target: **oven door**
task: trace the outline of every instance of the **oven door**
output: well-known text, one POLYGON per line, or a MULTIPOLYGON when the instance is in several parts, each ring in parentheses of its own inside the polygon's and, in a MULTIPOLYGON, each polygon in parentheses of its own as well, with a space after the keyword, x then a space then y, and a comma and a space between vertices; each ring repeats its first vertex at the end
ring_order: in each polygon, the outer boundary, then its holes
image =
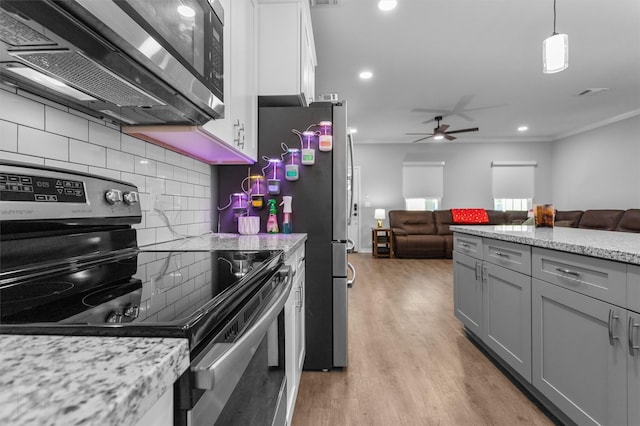
POLYGON ((205 425, 284 425, 286 421, 286 387, 285 362, 284 305, 292 287, 292 276, 290 268, 286 266, 281 269, 281 274, 286 274, 286 280, 270 297, 261 314, 257 315, 252 325, 232 343, 213 343, 193 361, 191 368, 195 388, 205 391, 187 415, 187 424, 196 426, 205 425))

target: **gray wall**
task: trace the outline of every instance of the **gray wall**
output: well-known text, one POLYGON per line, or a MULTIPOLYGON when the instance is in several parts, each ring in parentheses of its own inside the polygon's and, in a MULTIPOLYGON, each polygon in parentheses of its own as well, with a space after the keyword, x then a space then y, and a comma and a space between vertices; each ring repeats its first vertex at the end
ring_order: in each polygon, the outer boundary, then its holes
MULTIPOLYGON (((369 251, 371 246, 369 229, 376 224, 373 214, 374 208, 404 209, 404 200, 402 196, 402 162, 408 159, 419 161, 444 161, 444 196, 441 209, 473 207, 493 208, 491 161, 532 160, 539 162, 535 172, 535 194, 534 203, 552 203, 560 210, 609 208, 614 209, 640 208, 640 115, 550 143, 453 143, 412 145, 406 144, 355 144, 355 164, 361 167, 361 251, 369 251)), ((388 219, 383 223, 388 226, 388 219)))
POLYGON ((552 145, 552 170, 553 182, 552 192, 554 205, 560 210, 587 209, 617 209, 640 208, 640 115, 599 128, 557 141, 552 145))

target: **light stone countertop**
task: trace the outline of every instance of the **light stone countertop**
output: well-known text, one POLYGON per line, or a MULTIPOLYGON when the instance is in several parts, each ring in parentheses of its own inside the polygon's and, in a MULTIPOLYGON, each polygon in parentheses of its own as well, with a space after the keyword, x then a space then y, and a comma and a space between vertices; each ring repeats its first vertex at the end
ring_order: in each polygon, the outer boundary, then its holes
POLYGON ((171 338, 148 338, 0 335, 0 424, 9 426, 82 425, 110 426, 135 425, 190 365, 187 339, 171 338))
POLYGON ((632 264, 640 265, 640 233, 619 232, 562 227, 546 228, 536 228, 532 226, 514 225, 453 225, 449 228, 454 232, 457 232, 540 247, 606 259, 632 264))
POLYGON ((230 233, 215 233, 201 236, 175 240, 167 242, 143 246, 139 247, 141 251, 201 251, 224 250, 283 250, 285 259, 307 240, 307 234, 302 233, 284 234, 268 234, 242 235, 230 233))

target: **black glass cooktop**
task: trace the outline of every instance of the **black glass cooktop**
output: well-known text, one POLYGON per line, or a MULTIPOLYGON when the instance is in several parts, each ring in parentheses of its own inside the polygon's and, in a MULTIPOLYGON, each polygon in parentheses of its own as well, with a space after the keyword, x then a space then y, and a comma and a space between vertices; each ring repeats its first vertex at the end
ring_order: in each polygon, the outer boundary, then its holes
POLYGON ((32 279, 26 282, 4 283, 0 288, 0 333, 188 337, 193 347, 219 323, 235 311, 273 275, 281 264, 281 251, 202 251, 138 252, 127 257, 104 261, 77 269, 70 265, 63 271, 32 279))

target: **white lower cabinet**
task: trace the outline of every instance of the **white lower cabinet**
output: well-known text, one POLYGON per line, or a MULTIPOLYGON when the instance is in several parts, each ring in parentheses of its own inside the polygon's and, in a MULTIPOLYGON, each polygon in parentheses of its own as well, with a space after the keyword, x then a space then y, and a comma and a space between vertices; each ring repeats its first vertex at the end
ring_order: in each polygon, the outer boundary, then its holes
POLYGON ((289 297, 285 305, 285 372, 287 380, 287 425, 291 424, 305 356, 305 305, 304 301, 305 293, 305 252, 304 245, 289 256, 288 260, 285 263, 293 268, 294 273, 294 283, 289 297))

